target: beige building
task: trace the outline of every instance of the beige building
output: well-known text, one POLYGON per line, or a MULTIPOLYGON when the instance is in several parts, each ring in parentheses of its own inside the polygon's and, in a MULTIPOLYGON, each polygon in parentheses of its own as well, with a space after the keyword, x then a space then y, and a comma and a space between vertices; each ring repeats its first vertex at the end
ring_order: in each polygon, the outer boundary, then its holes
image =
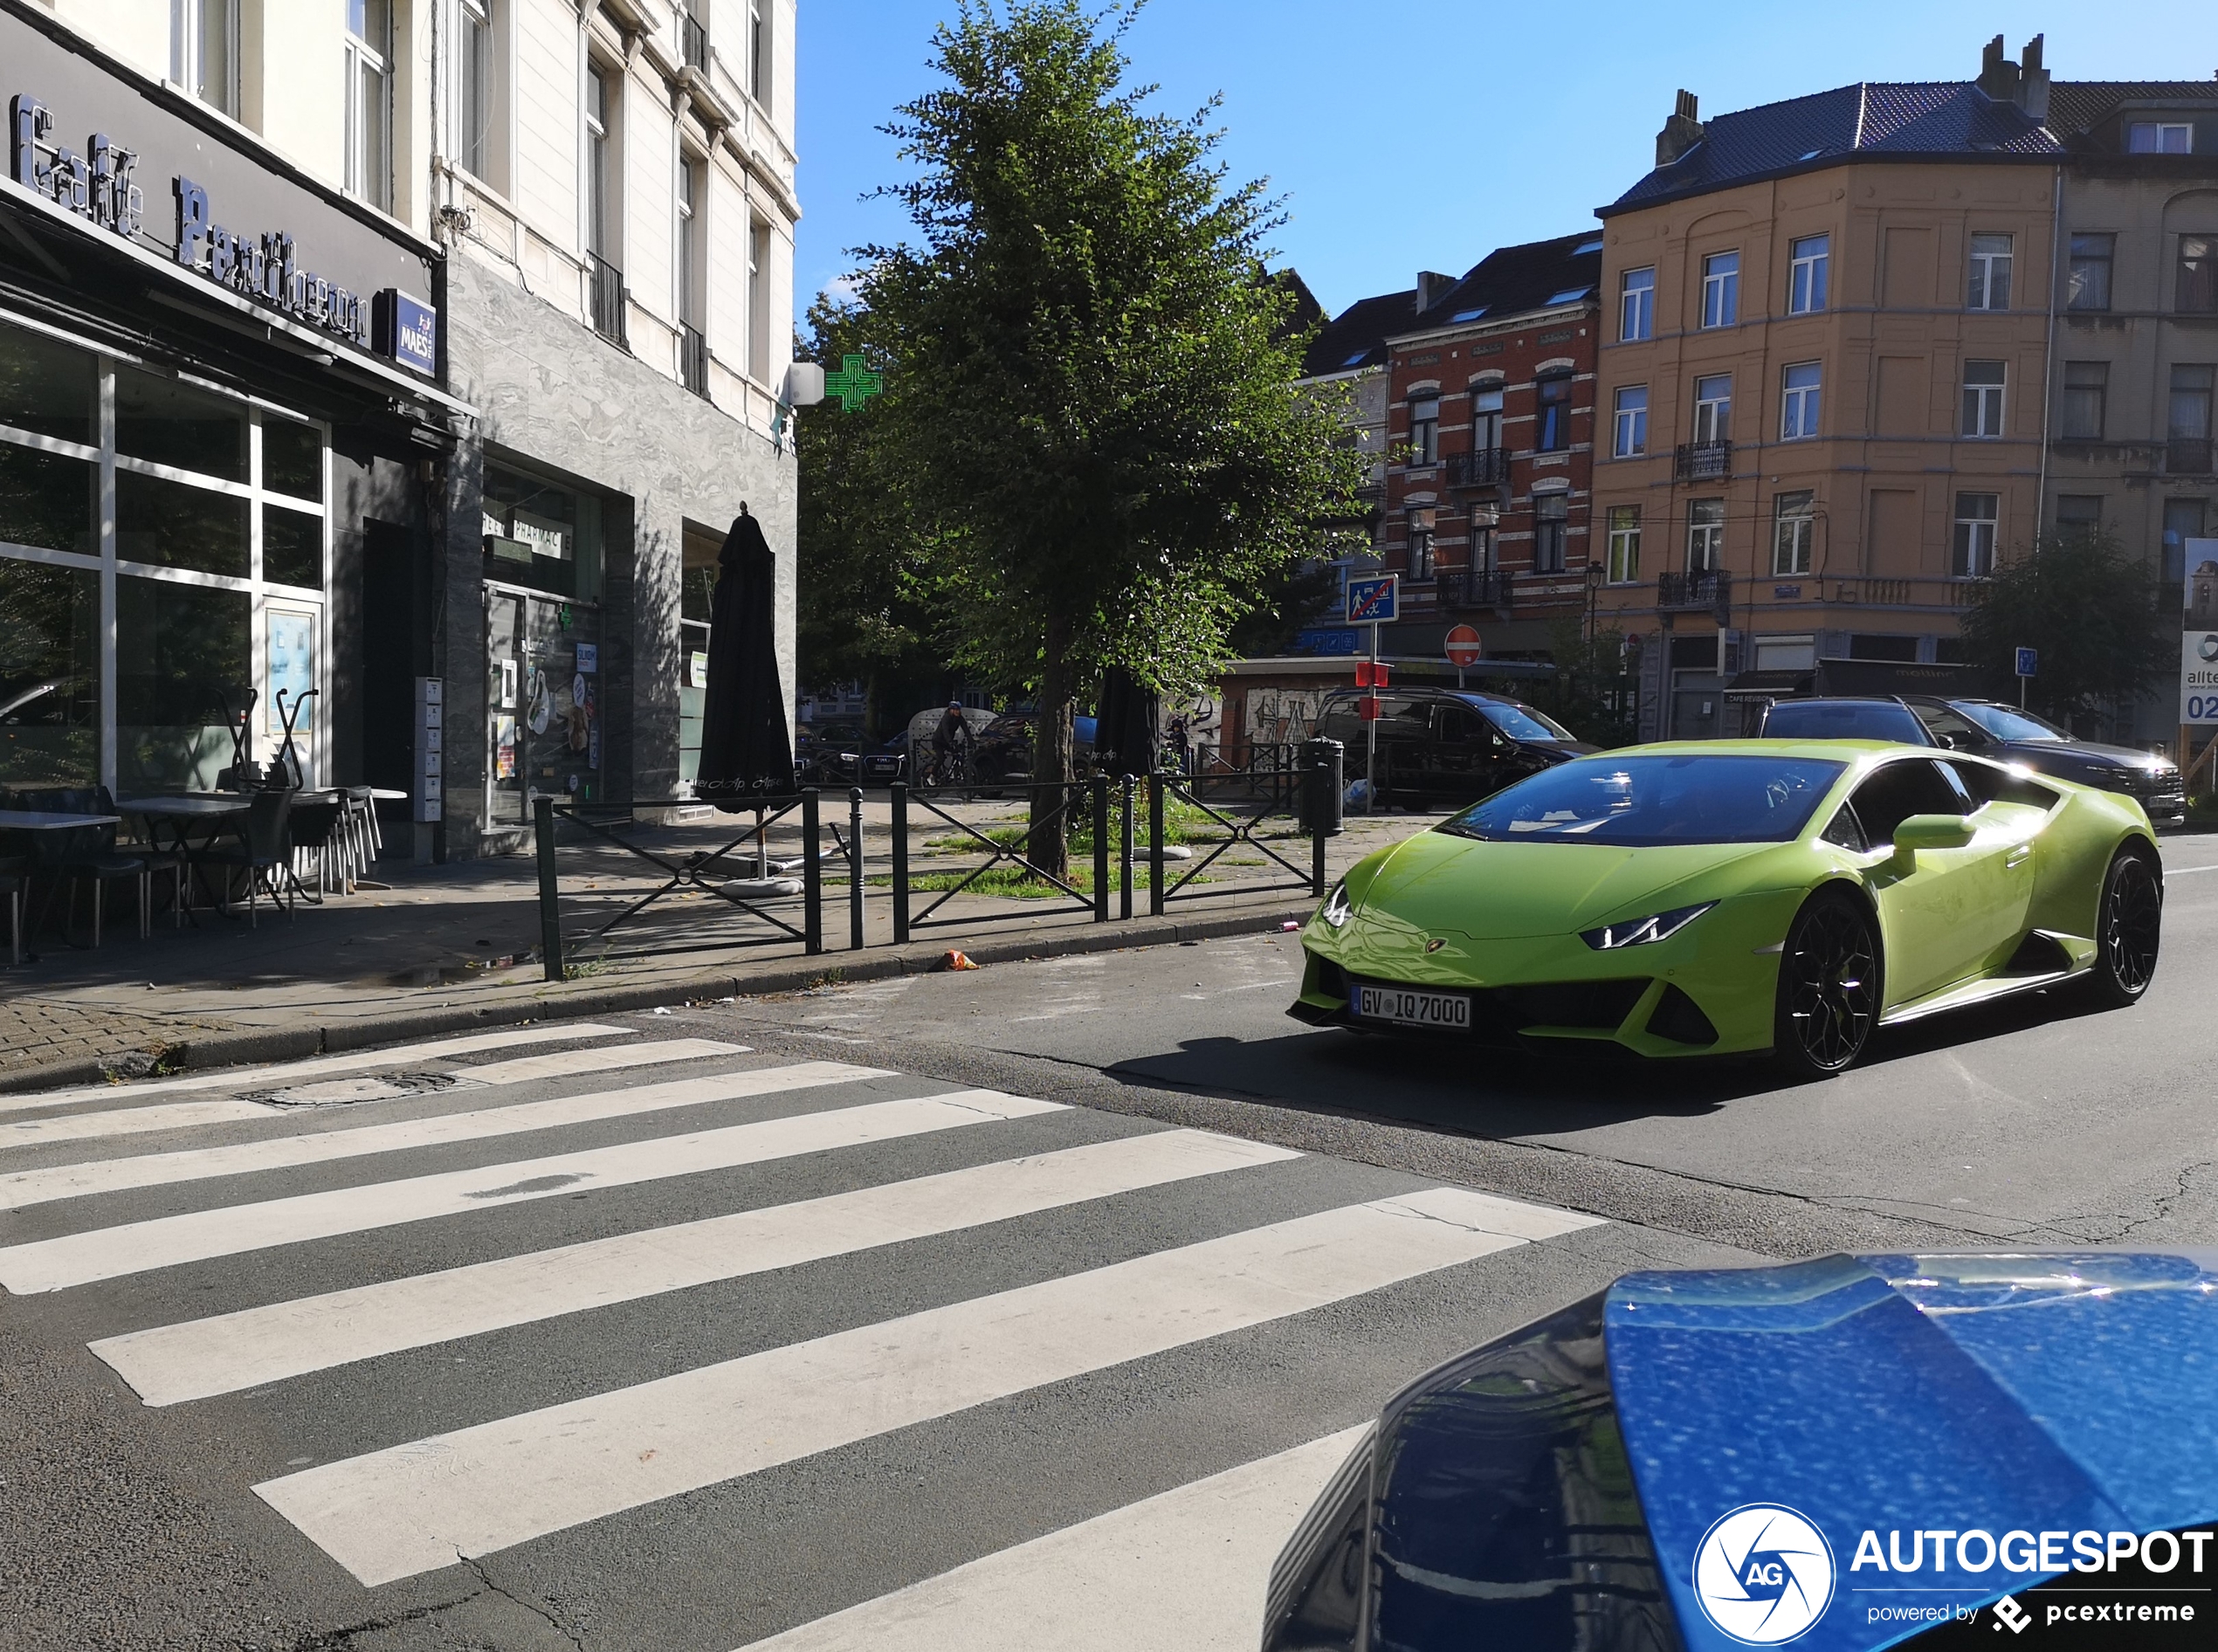
MULTIPOLYGON (((1959 614, 1980 578, 2097 489, 2090 480, 2069 489, 2045 436, 2061 416, 2063 335, 2077 336, 2065 295, 2071 265, 2056 226, 2073 225, 2096 145, 2132 143, 2131 111, 2218 91, 2211 85, 2049 83, 2036 40, 2012 64, 1995 40, 1975 81, 1853 86, 1703 121, 1688 93, 1658 136, 1656 169, 1605 209, 1604 318, 1595 496, 1607 575, 1601 609, 1643 645, 1644 735, 1739 733, 1739 706, 1802 678, 1823 657, 1945 665, 1954 657, 1959 614)), ((2193 194, 2174 189, 2135 256, 2147 264, 2153 301, 2160 234, 2180 245, 2193 194)), ((2218 149, 2218 127, 2191 125, 2181 174, 2218 149)), ((2146 508, 2129 531, 2158 551, 2146 508)), ((2170 410, 2153 396, 2138 429, 2170 410)), ((2183 326, 2173 316, 2150 326, 2168 336, 2183 326)))

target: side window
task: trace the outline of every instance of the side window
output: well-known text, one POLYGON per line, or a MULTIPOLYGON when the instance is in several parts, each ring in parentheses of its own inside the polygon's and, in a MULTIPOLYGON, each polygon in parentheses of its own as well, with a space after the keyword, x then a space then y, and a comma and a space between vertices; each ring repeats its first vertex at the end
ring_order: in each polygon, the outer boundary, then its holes
POLYGON ((1443 706, 1440 709, 1436 730, 1442 743, 1459 746, 1475 743, 1481 739, 1481 731, 1476 716, 1465 707, 1456 706, 1443 706))
POLYGON ((2055 806, 2059 795, 2051 788, 2006 767, 1993 764, 1953 760, 1946 764, 1979 806, 1993 802, 2025 805, 2046 810, 2055 806))
POLYGON ((1867 851, 1870 846, 1851 802, 1844 802, 1822 836, 1822 840, 1856 852, 1867 851))
POLYGON ((1937 765, 1929 760, 1913 759, 1889 764, 1862 783, 1851 800, 1870 845, 1890 843, 1901 821, 1921 813, 1953 815, 1967 812, 1970 801, 1953 778, 1945 778, 1937 765))
POLYGON ((1917 714, 1938 743, 1952 749, 1962 751, 1979 751, 1994 743, 1990 737, 1957 712, 1945 706, 1922 706, 1917 707, 1917 714))
MULTIPOLYGON (((1944 769, 1952 775, 1967 794, 1975 807, 1983 807, 1999 795, 2001 781, 2007 777, 2002 770, 1984 763, 1953 761, 1943 764, 1944 769)), ((1941 731, 1936 728, 1937 737, 1941 731)))

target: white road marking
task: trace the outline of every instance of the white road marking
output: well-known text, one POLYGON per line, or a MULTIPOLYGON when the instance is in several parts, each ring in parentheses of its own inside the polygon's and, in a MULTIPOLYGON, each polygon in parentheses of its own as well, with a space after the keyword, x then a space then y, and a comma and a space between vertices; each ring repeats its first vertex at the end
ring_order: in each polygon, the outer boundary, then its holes
POLYGON ((2177 876, 2193 875, 2203 872, 2218 871, 2218 865, 2204 865, 2193 867, 2166 868, 2164 874, 2166 878, 2177 876))
POLYGON ((87 1100, 133 1100, 151 1095, 212 1089, 245 1090, 327 1074, 351 1074, 376 1069, 413 1066, 482 1051, 561 1041, 631 1036, 634 1029, 611 1025, 541 1023, 534 1025, 410 1045, 365 1050, 272 1065, 229 1068, 209 1072, 121 1084, 99 1084, 0 1098, 0 1112, 21 1112, 87 1100))
POLYGON ((632 1067, 750 1053, 751 1047, 704 1039, 677 1039, 618 1047, 592 1048, 535 1056, 457 1069, 454 1077, 475 1084, 496 1085, 530 1082, 632 1067))
POLYGON ((764 1094, 892 1076, 882 1070, 826 1062, 813 1062, 369 1125, 320 1130, 224 1146, 41 1167, 0 1176, 0 1210, 124 1189, 164 1185, 501 1136, 764 1094))
POLYGON ((1371 1429, 1367 1423, 1181 1486, 981 1559, 915 1585, 749 1645, 748 1652, 1128 1652, 1135 1647, 1177 1648, 1180 1652, 1252 1652, 1261 1639, 1271 1570, 1281 1548, 1332 1476, 1371 1429))
POLYGON ((128 1333, 90 1345, 151 1407, 232 1392, 381 1355, 816 1260, 987 1224, 1045 1209, 1300 1156, 1291 1150, 1202 1132, 1171 1129, 577 1244, 128 1333))
MULTIPOLYGON (((274 1092, 273 1104, 238 1098, 160 1104, 100 1112, 68 1114, 0 1122, 0 1148, 72 1139, 87 1139, 280 1116, 293 1105, 333 1105, 435 1093, 365 1077, 324 1080, 274 1092)), ((751 1053, 749 1047, 706 1040, 685 1039, 625 1046, 590 1048, 458 1069, 451 1076, 474 1084, 499 1085, 639 1066, 751 1053)))
POLYGON ((417 1575, 584 1523, 1039 1387, 1346 1299, 1547 1235, 1595 1224, 1594 1220, 1443 1187, 1327 1211, 780 1348, 309 1469, 256 1485, 261 1497, 366 1586, 417 1575))
POLYGON ((594 1188, 611 1187, 1062 1109, 1059 1105, 972 1090, 940 1096, 879 1102, 518 1161, 157 1218, 0 1249, 0 1285, 18 1295, 59 1290, 101 1279, 594 1188))

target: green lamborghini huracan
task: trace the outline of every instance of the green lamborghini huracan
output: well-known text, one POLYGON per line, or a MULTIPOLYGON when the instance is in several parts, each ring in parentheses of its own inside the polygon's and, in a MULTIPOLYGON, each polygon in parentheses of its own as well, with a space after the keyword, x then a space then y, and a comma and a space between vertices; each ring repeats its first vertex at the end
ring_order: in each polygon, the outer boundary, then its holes
POLYGON ((2152 981, 2159 946, 2164 875, 2150 821, 2134 799, 1969 755, 1864 742, 1757 740, 1649 746, 1605 753, 1546 769, 1354 866, 1302 932, 1306 968, 1292 1015, 1309 1022, 1544 1050, 1574 1040, 1657 1057, 1771 1052, 1797 1077, 1838 1074, 1859 1058, 1875 1028, 2070 981, 2113 1007, 2136 1002, 2152 981))

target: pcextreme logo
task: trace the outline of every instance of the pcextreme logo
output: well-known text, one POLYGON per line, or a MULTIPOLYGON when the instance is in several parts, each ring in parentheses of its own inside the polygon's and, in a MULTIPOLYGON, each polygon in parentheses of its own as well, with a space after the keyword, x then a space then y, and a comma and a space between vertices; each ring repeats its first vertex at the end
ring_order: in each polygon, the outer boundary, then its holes
POLYGON ((1837 1568, 1830 1545, 1822 1531, 1800 1511, 1778 1504, 1752 1504, 1732 1510, 1708 1528, 1696 1552, 1692 1580, 1698 1601, 1715 1628, 1745 1645, 1774 1646, 1798 1639, 1820 1620, 1833 1598, 1837 1568))

